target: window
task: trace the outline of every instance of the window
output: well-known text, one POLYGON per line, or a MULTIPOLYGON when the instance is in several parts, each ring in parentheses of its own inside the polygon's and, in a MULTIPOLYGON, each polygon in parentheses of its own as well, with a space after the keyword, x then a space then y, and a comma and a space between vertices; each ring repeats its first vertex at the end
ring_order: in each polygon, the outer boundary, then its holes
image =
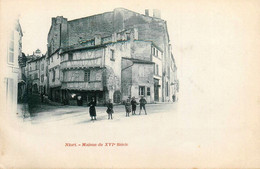
POLYGON ((53 69, 53 75, 52 82, 56 81, 55 80, 55 72, 56 74, 55 69, 53 69))
POLYGON ((64 82, 67 81, 67 77, 65 71, 61 72, 63 73, 63 79, 62 79, 64 82))
POLYGON ((41 65, 41 69, 43 72, 44 68, 44 64, 41 65))
POLYGON ((44 75, 41 75, 41 81, 43 84, 44 80, 44 75))
POLYGON ((150 87, 147 87, 147 96, 150 96, 150 87))
POLYGON ((128 40, 130 40, 130 33, 126 33, 127 39, 128 40))
POLYGON ((114 61, 115 60, 114 55, 114 50, 110 49, 110 60, 114 61))
POLYGON ((113 95, 113 99, 114 103, 120 103, 121 101, 121 95, 120 91, 115 91, 113 95))
POLYGON ((68 55, 68 59, 69 61, 73 60, 73 53, 69 53, 68 55))
POLYGON ((31 66, 30 68, 30 72, 32 70, 31 66))
POLYGON ((156 50, 156 55, 158 58, 158 50, 156 50))
POLYGON ((56 72, 56 68, 57 70, 57 72, 56 77, 59 81, 60 79, 60 70, 58 69, 57 68, 57 66, 55 69, 56 72))
POLYGON ((167 81, 166 86, 166 96, 169 96, 169 90, 168 87, 169 89, 168 83, 167 81))
POLYGON ((51 57, 51 62, 53 62, 53 57, 51 57))
MULTIPOLYGON (((12 103, 13 99, 14 85, 14 80, 10 78, 5 78, 6 86, 6 95, 7 103, 10 103, 8 104, 12 103)), ((11 104, 10 106, 12 106, 11 104)))
POLYGON ((155 64, 155 69, 154 73, 155 75, 159 75, 159 65, 157 64, 155 64))
POLYGON ((38 74, 36 72, 34 75, 34 79, 37 79, 38 78, 38 74))
POLYGON ((12 31, 11 34, 11 39, 9 45, 9 55, 8 62, 13 63, 14 63, 14 31, 12 31))
POLYGON ((139 86, 139 94, 140 96, 144 96, 145 92, 145 87, 143 86, 139 86))
POLYGON ((155 48, 153 48, 153 55, 155 55, 155 48))
POLYGON ((84 76, 84 80, 85 82, 89 82, 90 80, 90 71, 88 70, 86 70, 84 76))
POLYGON ((38 65, 36 61, 35 66, 36 64, 36 70, 38 70, 38 65))

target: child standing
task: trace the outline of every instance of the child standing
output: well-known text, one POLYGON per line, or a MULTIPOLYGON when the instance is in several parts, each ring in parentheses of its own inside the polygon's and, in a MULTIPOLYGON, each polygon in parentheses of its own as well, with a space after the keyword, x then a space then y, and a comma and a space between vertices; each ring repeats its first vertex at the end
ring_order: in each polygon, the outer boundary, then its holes
POLYGON ((111 119, 109 118, 113 119, 112 116, 113 112, 114 113, 113 109, 113 105, 111 101, 113 100, 109 99, 108 102, 107 107, 107 111, 106 111, 108 114, 108 119, 111 119))
POLYGON ((132 108, 132 115, 137 115, 135 113, 136 109, 137 101, 136 103, 135 97, 133 97, 131 102, 132 108))
POLYGON ((126 117, 129 117, 129 113, 131 112, 131 107, 130 98, 128 98, 125 104, 126 113, 126 117))

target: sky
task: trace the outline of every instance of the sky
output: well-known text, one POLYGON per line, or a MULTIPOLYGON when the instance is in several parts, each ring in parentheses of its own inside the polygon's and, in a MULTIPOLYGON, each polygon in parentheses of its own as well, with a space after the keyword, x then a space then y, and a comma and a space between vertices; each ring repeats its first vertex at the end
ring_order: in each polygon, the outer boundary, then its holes
MULTIPOLYGON (((152 9, 159 9, 160 5, 156 4, 150 4, 147 6, 142 3, 134 2, 136 3, 124 3, 121 1, 66 1, 28 1, 19 2, 19 9, 20 21, 24 35, 23 38, 23 52, 26 54, 30 54, 38 48, 43 52, 46 52, 47 39, 47 35, 51 25, 51 18, 58 16, 64 16, 70 20, 89 16, 105 12, 111 11, 115 8, 121 7, 129 9, 139 13, 144 14, 145 9, 150 9, 150 15, 152 15, 152 9), (96 7, 98 3, 99 7, 96 7)), ((168 21, 171 16, 165 11, 161 11, 162 19, 168 21)), ((170 32, 174 28, 168 27, 170 32)))

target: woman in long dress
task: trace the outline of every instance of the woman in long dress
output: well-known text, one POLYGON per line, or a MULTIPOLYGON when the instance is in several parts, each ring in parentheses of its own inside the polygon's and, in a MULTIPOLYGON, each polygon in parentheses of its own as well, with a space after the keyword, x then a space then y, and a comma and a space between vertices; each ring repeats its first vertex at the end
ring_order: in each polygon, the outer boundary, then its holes
POLYGON ((89 111, 91 118, 91 120, 96 120, 96 112, 95 105, 96 107, 96 102, 94 98, 94 96, 90 102, 89 102, 88 106, 91 106, 89 107, 89 111))

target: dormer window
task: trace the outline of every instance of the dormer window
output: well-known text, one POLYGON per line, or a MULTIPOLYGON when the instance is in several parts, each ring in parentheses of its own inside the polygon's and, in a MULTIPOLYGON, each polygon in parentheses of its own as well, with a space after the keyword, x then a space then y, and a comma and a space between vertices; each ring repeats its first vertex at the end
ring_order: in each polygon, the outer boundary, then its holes
POLYGON ((73 53, 69 53, 68 55, 68 59, 69 61, 73 60, 73 53))
POLYGON ((110 60, 115 61, 115 56, 114 55, 115 51, 111 49, 110 50, 110 60))

